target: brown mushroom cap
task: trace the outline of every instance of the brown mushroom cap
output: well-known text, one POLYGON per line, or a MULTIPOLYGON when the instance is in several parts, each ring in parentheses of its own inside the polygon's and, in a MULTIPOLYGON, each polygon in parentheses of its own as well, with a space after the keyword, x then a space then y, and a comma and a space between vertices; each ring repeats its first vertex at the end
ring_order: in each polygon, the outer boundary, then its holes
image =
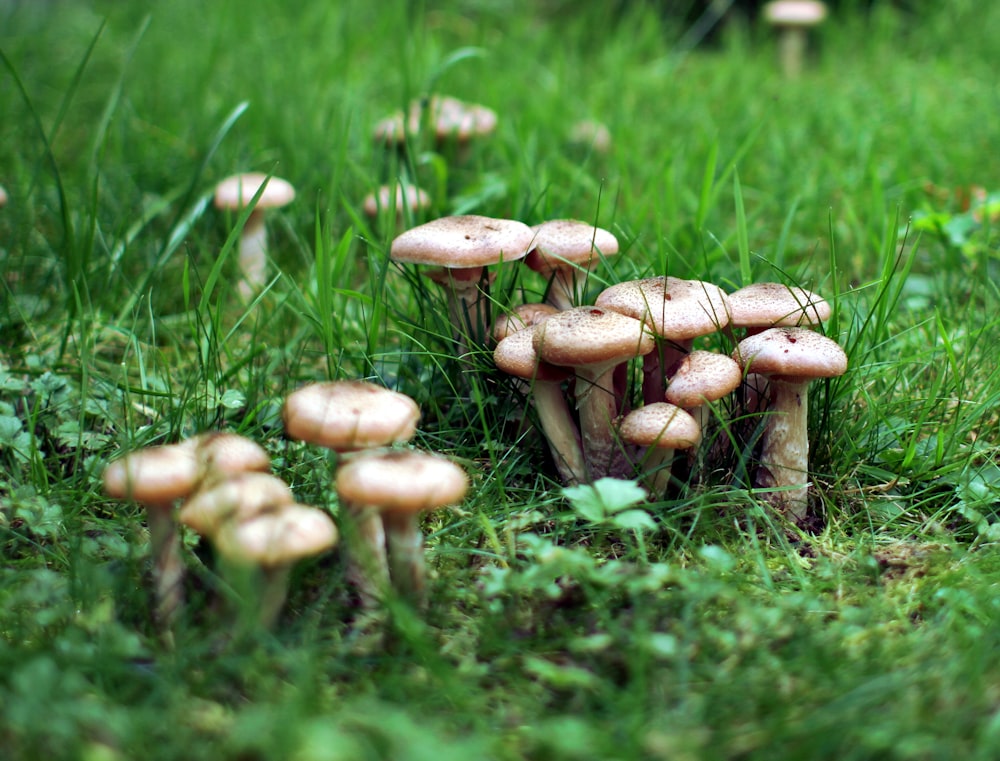
POLYGON ((646 330, 641 321, 620 313, 592 306, 584 306, 562 311, 542 322, 533 337, 534 347, 542 359, 553 364, 578 368, 587 366, 610 365, 649 353, 654 349, 654 339, 646 330))
POLYGON ((415 512, 435 509, 459 502, 464 498, 469 482, 466 472, 453 462, 441 456, 415 451, 399 451, 367 454, 353 459, 338 470, 336 478, 336 490, 340 499, 352 504, 373 506, 384 512, 415 512))
POLYGON ((210 432, 200 434, 182 442, 183 445, 193 447, 199 465, 201 476, 210 478, 252 471, 268 471, 271 466, 270 457, 262 447, 252 440, 234 433, 224 432, 210 432))
POLYGON ((420 132, 425 117, 439 142, 453 137, 464 143, 475 137, 488 135, 495 130, 497 123, 497 113, 484 105, 464 102, 454 97, 434 95, 427 99, 416 99, 411 102, 406 115, 399 111, 379 121, 373 131, 376 142, 392 145, 404 142, 408 132, 411 136, 420 132))
POLYGON ((684 449, 697 446, 701 439, 700 426, 692 416, 681 408, 667 402, 658 402, 635 409, 623 418, 619 426, 619 434, 624 441, 640 446, 668 449, 684 449))
POLYGON ((665 396, 665 401, 683 408, 693 408, 708 402, 715 401, 729 394, 738 387, 742 379, 742 374, 739 364, 729 356, 709 351, 696 350, 689 353, 673 370, 665 396))
POLYGON ((140 503, 150 505, 170 503, 187 496, 196 486, 199 471, 194 446, 166 445, 141 449, 130 453, 110 463, 105 470, 103 476, 104 490, 110 497, 118 499, 133 499, 140 503))
POLYGON ((315 383, 302 387, 288 396, 283 407, 283 418, 287 436, 341 452, 388 445, 409 440, 414 436, 420 415, 419 406, 408 396, 365 381, 352 380, 315 383))
POLYGON ((440 218, 410 229, 395 238, 391 245, 390 256, 394 261, 451 268, 483 267, 505 261, 514 261, 525 256, 533 238, 532 230, 520 221, 473 215, 461 215, 440 218))
POLYGON ((610 256, 619 253, 619 244, 617 238, 609 231, 592 225, 586 222, 569 219, 560 219, 543 222, 531 228, 534 233, 533 248, 525 259, 525 264, 534 271, 547 275, 556 270, 570 268, 590 269, 604 256, 610 256))
POLYGON ((718 286, 702 281, 660 276, 619 283, 606 288, 597 298, 595 304, 602 308, 616 311, 644 321, 655 334, 669 340, 687 340, 715 332, 729 323, 728 301, 725 293, 718 286))
POLYGON ((363 202, 363 211, 370 217, 374 218, 381 212, 392 210, 398 217, 403 214, 404 209, 419 210, 429 208, 431 201, 429 194, 422 189, 410 184, 396 183, 392 185, 382 185, 375 191, 366 196, 363 202))
POLYGON ((733 357, 747 373, 758 373, 775 379, 796 382, 819 378, 840 376, 846 371, 848 361, 845 351, 834 341, 808 328, 771 328, 741 341, 733 353, 733 357))
POLYGON ((819 324, 829 319, 831 312, 830 304, 820 296, 808 290, 779 283, 753 283, 728 295, 732 327, 755 328, 788 327, 819 324))
POLYGON ((572 371, 565 367, 555 365, 541 360, 534 346, 534 336, 537 324, 511 333, 498 342, 494 350, 494 361, 498 369, 510 375, 524 379, 546 382, 561 382, 572 376, 572 371))
POLYGON ((280 207, 289 204, 295 197, 295 191, 291 184, 283 179, 258 172, 248 172, 227 177, 216 186, 214 201, 216 208, 238 210, 248 205, 265 180, 267 185, 257 202, 256 208, 263 209, 280 207))
POLYGON ((214 536, 225 521, 233 520, 239 521, 254 517, 262 512, 294 502, 294 497, 288 485, 278 477, 265 473, 254 472, 236 474, 197 492, 181 506, 177 516, 179 521, 203 536, 214 536))
POLYGON ((493 339, 498 342, 512 333, 534 325, 546 319, 559 311, 556 307, 546 303, 527 303, 516 306, 511 312, 499 316, 494 322, 492 333, 493 339))
POLYGON ((272 568, 289 565, 300 559, 319 554, 335 546, 339 537, 337 529, 329 515, 319 509, 295 503, 282 505, 279 509, 263 513, 244 521, 229 521, 223 524, 216 536, 216 545, 220 553, 234 562, 259 565, 265 568, 272 568))

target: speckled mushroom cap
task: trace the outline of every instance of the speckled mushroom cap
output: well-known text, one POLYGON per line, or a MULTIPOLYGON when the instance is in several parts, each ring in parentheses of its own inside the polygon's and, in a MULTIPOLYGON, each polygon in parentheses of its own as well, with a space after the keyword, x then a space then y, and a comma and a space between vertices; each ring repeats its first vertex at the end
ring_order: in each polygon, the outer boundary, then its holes
POLYGON ((541 358, 553 364, 574 367, 597 366, 616 363, 647 354, 653 350, 655 342, 641 321, 620 313, 592 306, 581 306, 562 311, 539 324, 533 337, 533 345, 541 358))
POLYGON ((511 312, 501 315, 495 320, 491 334, 493 340, 498 342, 512 333, 534 325, 550 317, 560 311, 556 307, 546 303, 527 303, 516 306, 511 312))
POLYGON ((267 473, 253 472, 233 475, 198 491, 180 507, 177 518, 180 522, 204 536, 214 536, 226 520, 244 520, 276 507, 293 503, 294 497, 288 485, 278 477, 267 473))
POLYGON ((572 371, 565 367, 553 365, 540 359, 534 345, 533 339, 538 326, 534 325, 509 334, 498 343, 494 350, 494 361, 498 369, 510 375, 529 380, 536 380, 546 382, 559 382, 567 379, 572 375, 572 371))
POLYGON ((103 475, 104 490, 110 497, 118 499, 132 499, 143 504, 166 504, 185 497, 193 491, 196 485, 199 471, 195 447, 188 444, 176 444, 144 448, 130 453, 110 463, 106 468, 103 475))
POLYGON ((452 138, 464 143, 475 137, 484 136, 495 131, 498 119, 495 111, 483 105, 464 102, 454 97, 434 95, 427 99, 416 99, 411 102, 406 116, 399 111, 379 121, 372 132, 376 142, 392 145, 402 143, 408 134, 418 134, 425 118, 439 141, 452 138))
POLYGON ((382 185, 375 191, 366 196, 363 202, 363 211, 370 217, 374 218, 382 211, 393 210, 398 216, 403 214, 404 209, 419 210, 428 208, 431 203, 430 196, 426 191, 412 184, 396 183, 392 185, 382 185))
POLYGON ((745 373, 758 373, 780 381, 799 382, 817 378, 841 376, 847 369, 847 357, 844 350, 834 341, 808 328, 771 328, 741 341, 733 353, 733 358, 739 362, 745 373))
POLYGON ((513 261, 525 257, 534 236, 530 228, 522 222, 476 215, 460 215, 439 218, 413 228, 396 237, 391 244, 390 255, 393 261, 450 268, 473 268, 513 261))
POLYGON ((729 323, 728 301, 725 293, 716 285, 702 281, 660 276, 621 283, 608 287, 595 299, 595 305, 605 309, 613 310, 644 321, 656 335, 673 340, 686 340, 716 332, 729 323))
POLYGON ((215 538, 216 547, 221 554, 233 562, 259 565, 265 568, 273 568, 291 564, 298 560, 324 552, 335 546, 339 538, 337 528, 329 515, 319 509, 291 502, 273 511, 264 512, 244 521, 229 521, 223 524, 215 538))
POLYGON ((692 408, 724 397, 737 388, 742 380, 742 373, 738 363, 729 356, 709 351, 696 350, 689 353, 673 370, 665 396, 665 401, 683 408, 692 408))
POLYGON ((216 207, 224 209, 240 209, 249 204, 263 183, 267 180, 267 185, 257 202, 257 209, 275 208, 287 205, 295 198, 295 191, 291 184, 283 179, 256 172, 248 172, 227 177, 216 186, 214 201, 216 207))
POLYGON ((819 324, 829 319, 831 312, 830 304, 819 295, 805 289, 780 283, 754 283, 729 294, 729 304, 731 312, 731 323, 733 327, 754 328, 787 327, 819 324))
POLYGON ((811 26, 821 23, 827 15, 827 8, 825 4, 816 0, 774 0, 765 4, 762 10, 765 21, 776 26, 811 26))
POLYGON ((624 441, 640 446, 670 449, 684 449, 697 446, 701 439, 701 431, 698 423, 689 413, 677 406, 664 402, 658 402, 635 409, 623 418, 619 426, 619 435, 624 441))
POLYGON ((366 381, 348 380, 313 383, 296 390, 286 398, 282 413, 286 432, 289 437, 328 448, 340 452, 345 452, 409 441, 415 434, 420 415, 419 407, 411 397, 366 381))
POLYGON ((384 512, 415 512, 435 509, 459 502, 464 498, 469 484, 468 477, 463 469, 451 461, 441 456, 415 451, 398 451, 362 455, 345 464, 337 471, 336 490, 340 500, 356 505, 373 506, 384 512))
POLYGON ((531 228, 534 233, 533 247, 525 259, 525 264, 533 270, 546 275, 550 274, 555 270, 571 267, 589 269, 599 262, 601 257, 614 255, 619 252, 619 244, 616 237, 609 231, 592 225, 586 222, 569 219, 560 219, 543 222, 531 228))

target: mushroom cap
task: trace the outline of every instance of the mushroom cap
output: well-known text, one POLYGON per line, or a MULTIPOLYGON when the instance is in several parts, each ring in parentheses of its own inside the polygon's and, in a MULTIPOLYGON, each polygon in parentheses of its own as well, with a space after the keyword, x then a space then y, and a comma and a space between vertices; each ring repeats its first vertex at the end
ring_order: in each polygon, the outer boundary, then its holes
POLYGON ((821 23, 827 15, 827 7, 824 3, 817 0, 774 0, 763 5, 763 18, 769 23, 776 26, 812 26, 821 23))
POLYGON ((742 372, 738 363, 728 355, 707 351, 697 350, 689 353, 674 369, 665 394, 665 401, 683 408, 692 408, 722 398, 736 389, 742 380, 742 372))
POLYGON ((208 432, 194 436, 181 444, 193 447, 203 477, 212 478, 253 471, 268 471, 272 465, 266 450, 254 441, 238 434, 227 432, 208 432))
POLYGON ((248 205, 262 184, 266 181, 267 185, 257 202, 257 208, 264 209, 281 207, 287 205, 295 198, 295 190, 289 182, 281 178, 258 172, 247 172, 224 178, 216 187, 214 199, 215 207, 223 209, 240 209, 248 205))
POLYGON ((199 473, 195 447, 183 443, 143 448, 132 452, 110 463, 104 471, 103 482, 105 493, 115 499, 132 499, 146 505, 157 505, 168 504, 191 493, 196 486, 199 473))
POLYGON ((569 219, 558 219, 541 223, 530 228, 534 233, 533 247, 525 259, 526 265, 533 270, 547 275, 556 270, 578 268, 591 269, 601 258, 619 253, 619 244, 617 239, 610 231, 591 225, 586 222, 569 219))
POLYGON ((4 187, 0 185, 0 208, 6 205, 8 201, 8 194, 4 187))
POLYGON ((572 373, 568 368, 551 364, 540 359, 532 341, 538 325, 527 327, 509 334, 498 342, 494 350, 494 361, 498 369, 510 375, 525 379, 546 382, 560 382, 571 377, 572 373))
POLYGON ((595 300, 595 305, 644 321, 655 334, 669 340, 687 340, 718 331, 729 323, 729 307, 726 295, 718 286, 704 281, 688 280, 667 276, 661 276, 623 282, 606 288, 595 300))
POLYGON ((465 142, 475 137, 488 135, 494 131, 498 121, 496 112, 483 105, 465 102, 453 97, 435 95, 425 99, 413 99, 406 115, 400 110, 376 123, 373 134, 376 141, 388 145, 404 143, 407 134, 418 134, 422 127, 422 121, 426 118, 438 141, 453 138, 465 142))
POLYGON ((215 537, 216 547, 221 554, 234 562, 259 565, 265 568, 272 568, 291 564, 300 559, 322 553, 336 545, 339 535, 336 526, 328 514, 316 508, 291 502, 243 521, 229 521, 224 523, 215 537))
POLYGON ((558 313, 559 309, 549 303, 526 303, 515 306, 511 312, 501 315, 495 320, 491 334, 494 341, 498 342, 512 333, 534 325, 558 313))
POLYGON ((803 288, 779 283, 753 283, 730 294, 728 298, 731 315, 731 323, 734 327, 753 328, 787 327, 818 324, 829 319, 831 312, 830 304, 819 295, 803 288))
POLYGON ((181 506, 177 517, 180 522, 204 536, 214 536, 225 521, 231 520, 242 521, 279 506, 294 503, 294 496, 288 485, 278 477, 267 473, 249 472, 234 475, 197 491, 181 506))
POLYGON ((684 449, 696 446, 701 442, 701 432, 699 424, 689 413, 677 406, 666 402, 657 402, 635 409, 623 418, 619 425, 619 435, 625 441, 639 446, 675 449, 684 449))
POLYGON ((396 216, 402 216, 404 209, 418 210, 428 208, 431 203, 430 195, 424 190, 412 184, 398 182, 392 185, 382 185, 375 191, 366 196, 363 202, 363 210, 367 216, 374 218, 382 211, 394 210, 396 216))
POLYGON ((366 454, 353 459, 338 469, 335 487, 340 500, 356 505, 374 506, 384 512, 415 512, 435 509, 459 502, 464 498, 469 485, 468 476, 462 468, 442 456, 414 451, 397 451, 366 454))
POLYGON ((488 266, 504 261, 509 262, 525 257, 534 237, 530 227, 519 221, 475 215, 458 215, 439 218, 410 229, 395 238, 391 245, 390 256, 394 261, 451 268, 466 268, 488 266))
POLYGON ((733 352, 733 357, 741 366, 745 372, 765 375, 773 379, 794 382, 807 381, 816 378, 841 376, 846 370, 848 360, 845 352, 835 341, 810 329, 793 327, 789 328, 772 328, 744 339, 733 352))
POLYGON ((589 119, 583 119, 574 123, 569 130, 568 139, 572 144, 589 148, 598 153, 604 154, 610 151, 612 144, 612 136, 608 127, 600 121, 589 119))
POLYGON ((581 306, 562 311, 539 324, 533 336, 533 344, 541 359, 556 365, 575 367, 598 366, 613 364, 646 354, 653 350, 655 342, 641 321, 620 313, 591 306, 581 306))
POLYGON ((366 381, 346 380, 308 384, 286 397, 282 413, 287 436, 341 452, 345 452, 409 441, 415 434, 420 412, 417 403, 410 397, 366 381))

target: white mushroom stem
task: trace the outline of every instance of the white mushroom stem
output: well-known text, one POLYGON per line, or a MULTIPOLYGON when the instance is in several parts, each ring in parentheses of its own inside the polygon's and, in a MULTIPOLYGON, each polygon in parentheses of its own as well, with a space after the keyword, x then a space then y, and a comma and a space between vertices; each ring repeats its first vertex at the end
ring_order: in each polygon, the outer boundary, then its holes
POLYGON ((613 371, 618 362, 608 365, 587 366, 575 368, 576 375, 575 392, 580 424, 581 443, 590 481, 596 480, 609 474, 615 444, 613 434, 614 422, 618 415, 618 403, 614 388, 613 371))
POLYGON ((532 386, 534 402, 539 424, 549 446, 550 451, 561 479, 568 487, 587 481, 587 470, 579 436, 568 404, 559 383, 544 381, 536 381, 532 386))
POLYGON ((267 233, 264 221, 264 210, 258 207, 252 211, 247 219, 239 241, 238 252, 238 262, 242 277, 237 287, 241 298, 249 299, 265 285, 267 280, 267 233))
POLYGON ((780 65, 785 76, 790 79, 795 79, 801 74, 808 38, 808 31, 807 27, 796 25, 785 25, 780 28, 778 36, 778 49, 780 65))
POLYGON ((476 344, 483 344, 488 328, 491 324, 488 285, 490 281, 490 272, 482 266, 472 268, 453 268, 431 273, 431 278, 445 288, 450 320, 452 324, 459 357, 465 354, 470 350, 470 341, 476 344))
POLYGON ((642 459, 642 464, 645 475, 642 481, 654 498, 659 498, 663 496, 668 488, 672 471, 672 465, 676 449, 667 447, 652 446, 646 449, 642 459))
POLYGON ((769 400, 766 424, 762 442, 761 462, 755 480, 756 487, 766 490, 765 499, 778 509, 797 519, 805 518, 808 504, 808 389, 809 381, 770 378, 769 383, 769 400))
POLYGON ((419 526, 418 513, 414 511, 394 510, 383 512, 382 519, 385 528, 386 542, 388 552, 389 572, 392 585, 400 597, 421 606, 425 599, 425 585, 426 573, 423 536, 419 526))
MULTIPOLYGON (((545 301, 560 310, 566 310, 578 305, 580 287, 577 268, 571 265, 554 268, 551 273, 548 290, 546 296, 545 301)), ((582 272, 584 278, 588 273, 582 272)))
POLYGON ((345 518, 343 529, 347 542, 345 565, 346 580, 358 591, 362 609, 370 610, 378 606, 388 587, 390 578, 383 521, 379 511, 374 507, 349 503, 344 505, 345 518))
POLYGON ((147 522, 153 566, 154 610, 155 620, 162 631, 169 632, 178 615, 184 600, 183 590, 184 566, 181 551, 180 535, 172 517, 172 504, 151 504, 146 506, 147 522))

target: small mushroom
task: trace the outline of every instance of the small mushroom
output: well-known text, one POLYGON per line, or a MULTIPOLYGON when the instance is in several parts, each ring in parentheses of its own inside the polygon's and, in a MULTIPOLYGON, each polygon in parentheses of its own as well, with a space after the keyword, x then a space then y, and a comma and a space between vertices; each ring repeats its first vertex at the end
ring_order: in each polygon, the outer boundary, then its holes
POLYGON ((246 222, 240 238, 238 251, 239 265, 242 277, 238 285, 239 294, 248 300, 267 282, 267 239, 264 216, 267 209, 285 206, 295 199, 295 191, 291 184, 280 178, 256 172, 250 172, 231 176, 221 181, 216 187, 214 200, 216 208, 239 211, 249 205, 262 185, 266 184, 246 222))
POLYGON ((755 478, 755 485, 764 491, 764 498, 778 510, 800 520, 805 517, 808 505, 809 444, 808 433, 808 386, 813 379, 840 376, 847 370, 847 355, 836 342, 808 328, 771 328, 741 341, 732 355, 746 373, 755 373, 768 378, 768 408, 759 466, 755 478))
POLYGON ((469 486, 468 476, 459 466, 444 457, 415 451, 395 451, 360 455, 344 465, 337 474, 336 487, 339 499, 354 512, 370 510, 379 512, 384 524, 393 586, 401 596, 419 604, 423 600, 425 580, 425 565, 423 553, 423 540, 418 523, 419 513, 457 503, 463 499, 469 486))
POLYGON ((533 239, 532 229, 519 221, 474 215, 460 215, 440 218, 413 228, 396 237, 391 244, 390 256, 393 261, 421 265, 432 268, 425 273, 446 289, 449 311, 454 332, 461 354, 468 349, 468 336, 477 344, 484 344, 486 332, 491 323, 489 305, 490 266, 518 260, 526 255, 533 239))
POLYGON ((525 265, 549 279, 549 286, 546 301, 562 311, 583 303, 581 290, 589 272, 605 257, 619 253, 619 244, 616 237, 609 231, 578 220, 560 219, 547 221, 532 227, 534 234, 533 247, 525 259, 525 265))
POLYGON ((4 187, 0 185, 0 208, 6 206, 8 202, 8 194, 4 187))
POLYGON ((613 311, 584 306, 562 311, 539 324, 533 337, 533 345, 541 359, 555 365, 573 368, 575 375, 575 393, 580 422, 582 445, 590 482, 609 474, 614 452, 613 427, 618 415, 618 400, 614 390, 613 373, 615 367, 633 358, 647 354, 654 349, 654 341, 641 321, 613 311))
POLYGON ((511 333, 499 341, 494 351, 494 362, 501 371, 525 381, 526 391, 534 403, 539 425, 548 444, 556 467, 564 484, 574 485, 587 481, 587 472, 580 441, 580 435, 568 404, 562 390, 561 384, 573 375, 572 371, 540 360, 532 342, 538 324, 511 333))
POLYGON ((783 73, 789 79, 797 78, 801 73, 807 42, 808 29, 821 23, 827 15, 827 6, 818 0, 773 0, 763 6, 763 19, 778 30, 779 59, 783 73))
POLYGON ((374 221, 381 217, 390 221, 386 228, 398 229, 406 219, 431 207, 431 198, 426 191, 410 183, 398 182, 392 185, 382 185, 375 191, 366 196, 363 202, 363 209, 366 215, 374 221))
POLYGON ((408 138, 419 134, 426 124, 433 134, 436 146, 440 148, 450 141, 455 141, 462 150, 473 139, 487 136, 495 131, 497 123, 497 113, 484 105, 465 102, 450 96, 433 95, 428 98, 415 99, 410 103, 407 115, 399 111, 379 121, 373 131, 375 141, 389 146, 404 147, 408 138))
POLYGON ((215 544, 218 551, 230 564, 247 569, 259 568, 263 576, 256 604, 256 620, 262 628, 272 628, 286 600, 289 576, 294 563, 304 558, 320 554, 335 546, 339 537, 336 527, 329 515, 319 509, 290 502, 241 521, 225 521, 215 536, 215 544))
POLYGON ((624 442, 646 448, 643 466, 646 474, 644 480, 653 497, 661 497, 665 492, 669 483, 675 450, 696 447, 701 441, 701 430, 696 420, 681 408, 665 402, 659 402, 635 409, 622 419, 618 427, 619 435, 624 442))
POLYGON ((217 481, 197 491, 181 505, 177 517, 179 522, 207 538, 213 538, 226 522, 240 522, 281 505, 291 504, 295 501, 292 491, 284 481, 272 474, 259 472, 248 472, 235 474, 217 481))

